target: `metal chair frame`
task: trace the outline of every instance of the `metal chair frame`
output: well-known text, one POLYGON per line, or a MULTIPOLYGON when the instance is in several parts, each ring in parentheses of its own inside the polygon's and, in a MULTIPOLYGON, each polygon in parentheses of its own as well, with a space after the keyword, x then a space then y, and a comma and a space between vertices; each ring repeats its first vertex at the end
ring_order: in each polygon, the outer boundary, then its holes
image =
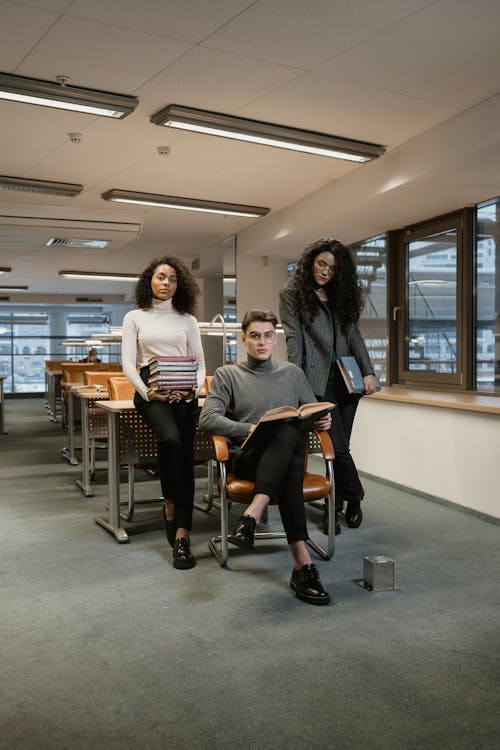
MULTIPOLYGON (((333 465, 334 452, 330 437, 327 432, 311 431, 305 436, 307 440, 304 479, 320 475, 310 474, 307 470, 307 460, 310 453, 321 453, 325 462, 325 476, 329 486, 324 499, 328 508, 328 531, 326 548, 310 538, 305 541, 317 554, 320 558, 328 560, 333 557, 335 550, 335 499, 333 465)), ((229 475, 227 468, 229 457, 229 448, 225 437, 212 435, 212 439, 217 462, 220 493, 220 534, 211 538, 209 542, 209 549, 222 567, 226 566, 229 554, 228 530, 229 509, 232 502, 241 502, 241 499, 231 498, 227 490, 229 475)), ((255 540, 281 539, 287 537, 284 531, 265 532, 257 531, 255 535, 255 540)), ((304 502, 315 503, 320 497, 305 499, 304 502)), ((254 486, 249 481, 249 489, 254 486)))

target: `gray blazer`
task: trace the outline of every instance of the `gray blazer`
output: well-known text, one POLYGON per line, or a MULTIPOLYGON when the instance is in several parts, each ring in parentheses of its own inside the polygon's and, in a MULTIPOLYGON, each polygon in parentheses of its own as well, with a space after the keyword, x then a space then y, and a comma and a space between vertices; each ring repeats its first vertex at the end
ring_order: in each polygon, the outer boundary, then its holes
POLYGON ((288 360, 302 368, 315 394, 321 397, 325 393, 334 345, 336 356, 355 356, 363 376, 375 373, 358 326, 353 323, 348 327, 347 334, 342 331, 337 321, 332 321, 332 317, 326 307, 322 305, 310 328, 306 329, 299 318, 298 305, 288 282, 280 291, 280 316, 286 338, 288 360))

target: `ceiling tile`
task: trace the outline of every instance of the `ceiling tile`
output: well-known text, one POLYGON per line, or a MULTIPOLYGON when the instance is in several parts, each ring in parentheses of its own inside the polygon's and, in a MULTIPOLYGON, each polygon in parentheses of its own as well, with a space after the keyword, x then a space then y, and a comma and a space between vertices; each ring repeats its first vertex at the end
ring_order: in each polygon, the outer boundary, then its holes
POLYGON ((151 81, 138 89, 136 93, 150 108, 150 114, 171 102, 199 108, 225 112, 234 112, 237 108, 285 83, 301 73, 296 68, 268 63, 242 56, 201 47, 196 47, 173 63, 151 81))
POLYGON ((154 35, 179 39, 197 43, 229 21, 250 4, 250 0, 186 0, 143 0, 139 1, 131 0, 74 0, 69 12, 73 16, 143 32, 154 35))
POLYGON ((430 0, 379 0, 375 3, 364 0, 317 0, 308 4, 301 0, 288 0, 285 5, 281 0, 260 0, 210 37, 203 43, 208 46, 260 59, 301 68, 311 68, 330 58, 333 54, 349 48, 389 25, 427 5, 430 0))
POLYGON ((494 0, 478 0, 474 3, 464 0, 441 0, 368 39, 363 43, 319 66, 317 71, 344 79, 402 93, 414 90, 439 76, 447 76, 451 79, 460 80, 458 71, 463 60, 476 57, 478 49, 494 51, 498 49, 498 29, 500 25, 500 4, 494 0), (454 25, 453 20, 458 14, 461 22, 454 25))
POLYGON ((57 14, 46 10, 25 7, 0 0, 0 69, 4 72, 17 72, 16 67, 46 32, 57 18, 57 14))
POLYGON ((53 80, 58 73, 70 76, 72 84, 92 88, 96 88, 128 94, 168 65, 177 57, 187 51, 191 45, 185 43, 77 19, 64 16, 59 19, 19 67, 19 73, 53 80))

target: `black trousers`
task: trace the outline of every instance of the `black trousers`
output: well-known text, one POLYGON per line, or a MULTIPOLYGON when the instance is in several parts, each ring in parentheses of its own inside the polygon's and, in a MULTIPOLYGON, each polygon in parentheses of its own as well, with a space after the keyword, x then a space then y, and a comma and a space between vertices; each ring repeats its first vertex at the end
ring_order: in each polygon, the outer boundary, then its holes
POLYGON ((282 422, 276 422, 266 425, 262 438, 257 445, 246 449, 235 459, 235 470, 238 477, 254 482, 255 486, 255 494, 262 493, 267 495, 277 502, 288 543, 304 540, 308 538, 303 497, 303 486, 305 451, 304 437, 294 425, 282 422))
POLYGON ((333 463, 335 483, 336 501, 337 507, 341 507, 343 501, 362 499, 364 492, 356 466, 350 452, 350 439, 354 420, 359 398, 348 394, 336 363, 332 363, 330 370, 325 394, 317 399, 334 402, 338 405, 332 412, 332 425, 329 432, 335 451, 335 459, 333 463))
POLYGON ((194 481, 193 446, 198 410, 196 400, 171 404, 159 401, 146 401, 137 392, 133 398, 136 409, 156 435, 158 442, 158 467, 163 497, 174 502, 177 526, 191 531, 194 499, 194 481))

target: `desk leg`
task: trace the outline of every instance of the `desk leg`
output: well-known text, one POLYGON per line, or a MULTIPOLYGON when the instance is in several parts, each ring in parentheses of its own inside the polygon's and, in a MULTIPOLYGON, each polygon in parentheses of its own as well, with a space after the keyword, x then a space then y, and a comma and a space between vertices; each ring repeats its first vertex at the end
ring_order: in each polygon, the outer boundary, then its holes
POLYGON ((68 431, 68 447, 64 447, 62 450, 62 456, 72 465, 78 465, 78 460, 75 455, 74 440, 74 394, 70 389, 68 392, 68 423, 67 427, 68 431))
POLYGON ((120 487, 119 448, 118 425, 120 415, 117 413, 108 412, 108 518, 96 517, 95 522, 114 535, 119 543, 129 542, 129 538, 125 530, 120 527, 120 487))
POLYGON ((88 400, 85 398, 81 398, 81 423, 82 445, 82 480, 77 480, 76 484, 83 492, 86 497, 90 497, 94 496, 93 488, 90 483, 90 445, 88 419, 88 400))
POLYGON ((8 434, 4 428, 4 400, 3 383, 3 379, 0 378, 0 434, 8 434))
POLYGON ((52 375, 50 382, 50 407, 49 411, 50 417, 50 421, 57 423, 58 422, 57 411, 57 392, 56 377, 52 375))
POLYGON ((44 406, 47 410, 48 409, 50 408, 49 399, 49 379, 47 371, 45 371, 45 376, 44 397, 44 406))

